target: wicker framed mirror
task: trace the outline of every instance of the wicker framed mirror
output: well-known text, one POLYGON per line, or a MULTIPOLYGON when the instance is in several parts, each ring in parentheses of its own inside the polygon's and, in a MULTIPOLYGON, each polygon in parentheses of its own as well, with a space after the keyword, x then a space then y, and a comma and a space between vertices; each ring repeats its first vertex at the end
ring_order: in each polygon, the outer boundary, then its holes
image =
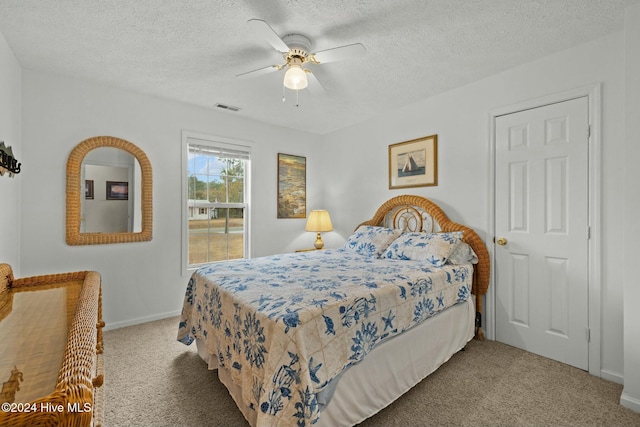
MULTIPOLYGON (((87 139, 78 144, 70 153, 67 161, 66 176, 66 241, 68 245, 87 245, 123 243, 149 241, 152 239, 152 170, 150 162, 144 151, 129 141, 109 136, 100 136, 87 139), (140 231, 98 232, 83 232, 83 200, 86 196, 86 185, 83 175, 83 161, 92 150, 108 147, 122 150, 135 158, 139 164, 140 172, 140 186, 135 190, 140 192, 140 231)), ((91 185, 91 193, 93 198, 93 185, 91 185)))

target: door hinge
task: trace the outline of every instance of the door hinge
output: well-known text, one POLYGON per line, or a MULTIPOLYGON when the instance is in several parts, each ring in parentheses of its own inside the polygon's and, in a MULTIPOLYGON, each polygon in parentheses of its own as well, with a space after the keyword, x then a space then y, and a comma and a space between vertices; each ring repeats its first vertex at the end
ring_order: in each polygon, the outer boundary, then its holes
POLYGON ((591 238, 591 227, 589 226, 587 226, 587 239, 590 240, 591 238))
POLYGON ((585 328, 585 336, 586 342, 590 342, 590 330, 587 326, 587 328, 585 328))
POLYGON ((591 125, 588 125, 587 128, 587 137, 590 138, 591 136, 591 125))

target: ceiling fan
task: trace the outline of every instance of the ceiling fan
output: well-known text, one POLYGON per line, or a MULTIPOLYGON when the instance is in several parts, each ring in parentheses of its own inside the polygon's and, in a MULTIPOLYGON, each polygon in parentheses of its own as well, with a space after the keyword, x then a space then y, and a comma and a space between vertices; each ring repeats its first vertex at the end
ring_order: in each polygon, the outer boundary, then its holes
POLYGON ((356 43, 311 53, 311 40, 305 35, 294 33, 285 35, 281 38, 266 21, 259 19, 251 19, 246 21, 256 35, 264 39, 274 48, 283 55, 284 63, 264 67, 237 75, 238 78, 254 77, 276 71, 286 69, 283 84, 286 88, 297 91, 308 87, 311 93, 324 93, 324 89, 309 68, 302 68, 308 64, 320 64, 359 57, 366 52, 366 48, 360 43, 356 43))

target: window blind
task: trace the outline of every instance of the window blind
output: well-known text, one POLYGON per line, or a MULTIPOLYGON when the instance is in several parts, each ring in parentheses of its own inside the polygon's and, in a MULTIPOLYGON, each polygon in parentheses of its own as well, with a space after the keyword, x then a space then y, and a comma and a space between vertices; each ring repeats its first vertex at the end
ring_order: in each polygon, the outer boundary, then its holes
POLYGON ((195 154, 201 154, 215 156, 219 158, 226 158, 246 160, 250 160, 250 148, 243 149, 239 146, 235 148, 219 146, 213 147, 213 146, 194 144, 191 139, 188 141, 189 151, 195 154))

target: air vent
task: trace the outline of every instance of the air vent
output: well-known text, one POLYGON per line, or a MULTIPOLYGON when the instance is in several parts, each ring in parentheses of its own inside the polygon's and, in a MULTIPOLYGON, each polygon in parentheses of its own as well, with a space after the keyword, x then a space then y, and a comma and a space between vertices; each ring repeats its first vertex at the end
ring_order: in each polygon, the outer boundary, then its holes
POLYGON ((228 105, 217 103, 216 102, 215 107, 218 108, 235 112, 239 111, 240 109, 239 107, 228 105))

